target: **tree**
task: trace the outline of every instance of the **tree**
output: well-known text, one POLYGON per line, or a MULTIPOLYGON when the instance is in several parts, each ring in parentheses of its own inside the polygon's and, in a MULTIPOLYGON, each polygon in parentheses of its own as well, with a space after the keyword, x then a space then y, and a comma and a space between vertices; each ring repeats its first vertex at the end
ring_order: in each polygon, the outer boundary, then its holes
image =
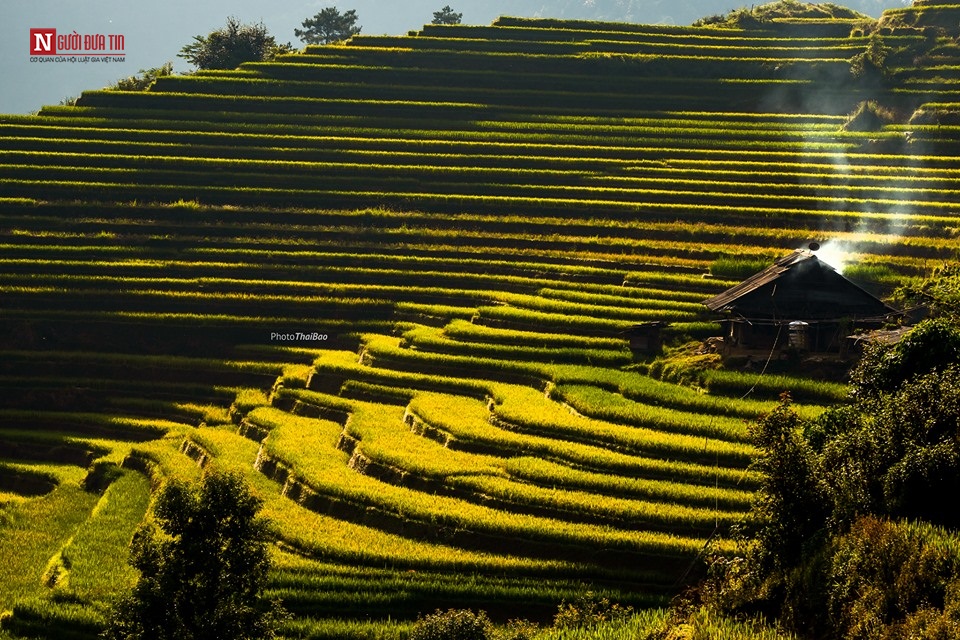
POLYGON ((199 69, 234 69, 244 62, 268 60, 279 53, 286 52, 293 48, 289 45, 278 45, 262 23, 249 25, 241 24, 237 18, 232 16, 227 19, 226 26, 205 36, 194 36, 194 41, 182 48, 178 56, 185 59, 199 69))
POLYGON ((360 33, 361 27, 356 25, 357 19, 356 10, 349 10, 343 13, 339 12, 336 7, 329 7, 324 9, 311 18, 306 19, 302 23, 303 29, 295 29, 294 33, 300 40, 310 45, 327 44, 344 40, 360 33))
POLYGON ((759 613, 808 638, 956 638, 960 608, 960 550, 942 541, 953 537, 960 528, 960 514, 949 502, 960 490, 960 327, 945 316, 920 323, 896 345, 877 345, 868 351, 852 373, 850 401, 807 422, 783 404, 751 429, 759 453, 753 469, 760 475, 760 487, 740 545, 740 558, 718 557, 710 569, 715 580, 703 589, 704 599, 729 613, 759 613), (927 623, 940 625, 936 634, 927 623))
POLYGON ((870 35, 866 49, 862 52, 851 58, 851 74, 856 78, 861 80, 876 81, 887 75, 888 71, 886 63, 888 56, 891 52, 891 48, 885 45, 883 39, 877 31, 870 35))
POLYGON ((461 23, 462 17, 462 13, 456 13, 448 4, 439 11, 434 12, 431 24, 440 25, 456 25, 461 23))
POLYGON ((806 543, 825 526, 829 515, 823 490, 817 479, 816 459, 809 444, 802 435, 802 419, 789 407, 790 399, 784 395, 778 407, 751 426, 750 432, 759 451, 753 467, 760 475, 761 483, 752 513, 753 524, 756 528, 756 538, 759 542, 757 558, 762 571, 767 573, 788 571, 803 559, 806 543))
POLYGON ((131 563, 141 574, 132 594, 119 603, 104 635, 107 640, 197 640, 209 638, 232 640, 272 638, 281 613, 277 604, 266 608, 260 604, 260 594, 265 584, 269 565, 265 523, 256 517, 262 502, 250 494, 239 475, 220 473, 206 474, 197 489, 173 481, 159 493, 154 511, 160 530, 151 524, 138 530, 131 545, 131 563))

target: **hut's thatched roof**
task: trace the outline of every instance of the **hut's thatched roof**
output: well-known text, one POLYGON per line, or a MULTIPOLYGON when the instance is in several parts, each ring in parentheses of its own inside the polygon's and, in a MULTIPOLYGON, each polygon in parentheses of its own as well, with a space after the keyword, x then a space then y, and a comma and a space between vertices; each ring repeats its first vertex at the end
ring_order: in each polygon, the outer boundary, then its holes
POLYGON ((710 310, 748 319, 787 321, 824 321, 828 320, 881 318, 898 312, 841 275, 831 266, 819 260, 812 251, 798 250, 791 254, 779 259, 766 269, 704 302, 710 310))

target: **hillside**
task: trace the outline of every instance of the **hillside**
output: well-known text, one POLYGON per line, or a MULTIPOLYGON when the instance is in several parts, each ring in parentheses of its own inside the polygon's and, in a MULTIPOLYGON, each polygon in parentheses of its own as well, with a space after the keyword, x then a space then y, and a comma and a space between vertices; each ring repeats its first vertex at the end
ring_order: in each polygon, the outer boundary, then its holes
POLYGON ((782 18, 740 28, 660 26, 503 17, 490 26, 429 26, 406 36, 365 36, 233 70, 161 78, 148 92, 88 91, 72 106, 48 107, 35 116, 0 116, 0 372, 6 392, 0 406, 0 611, 13 611, 1 625, 14 637, 93 637, 103 617, 98 605, 130 583, 125 547, 147 510, 151 490, 166 478, 195 478, 200 464, 241 471, 264 503, 277 542, 270 592, 295 615, 284 631, 290 637, 402 637, 407 621, 441 606, 481 607, 500 620, 521 616, 543 620, 587 588, 635 607, 664 604, 695 571, 708 538, 724 553, 728 528, 748 509, 755 480, 746 428, 787 386, 810 415, 843 394, 838 385, 742 372, 700 380, 703 390, 656 380, 635 362, 621 331, 637 323, 663 320, 671 343, 715 335, 719 328, 701 302, 775 259, 814 240, 845 252, 851 279, 880 292, 956 256, 960 197, 960 60, 952 34, 904 21, 870 32, 855 20, 782 18), (867 100, 879 104, 876 117, 849 118, 867 100))

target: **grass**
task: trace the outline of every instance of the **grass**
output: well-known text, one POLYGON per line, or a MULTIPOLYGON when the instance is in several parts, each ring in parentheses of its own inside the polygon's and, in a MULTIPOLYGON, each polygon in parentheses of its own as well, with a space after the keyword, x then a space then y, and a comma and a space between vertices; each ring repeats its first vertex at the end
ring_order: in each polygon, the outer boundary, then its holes
POLYGON ((151 495, 149 480, 137 472, 123 471, 119 477, 111 483, 94 507, 89 517, 60 550, 58 564, 61 575, 56 584, 58 590, 86 599, 101 600, 124 592, 135 583, 136 571, 127 564, 129 546, 135 530, 144 518, 151 495))
POLYGON ((28 500, 5 508, 1 515, 3 519, 0 534, 0 610, 9 610, 20 600, 44 596, 49 593, 49 586, 44 583, 44 573, 51 558, 55 557, 81 524, 89 518, 100 497, 83 489, 80 485, 86 471, 72 466, 57 470, 62 482, 54 491, 42 497, 28 500))

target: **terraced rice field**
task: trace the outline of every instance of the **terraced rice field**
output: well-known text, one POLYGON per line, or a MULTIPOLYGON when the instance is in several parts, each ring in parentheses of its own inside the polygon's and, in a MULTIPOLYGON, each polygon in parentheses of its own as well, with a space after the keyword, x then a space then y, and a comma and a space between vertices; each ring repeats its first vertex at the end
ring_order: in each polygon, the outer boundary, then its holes
MULTIPOLYGON (((270 591, 295 615, 283 630, 288 637, 403 637, 416 615, 451 606, 488 609, 495 618, 549 618, 558 604, 589 589, 637 608, 660 605, 698 573, 698 555, 729 550, 728 529, 748 509, 755 484, 747 426, 790 388, 810 415, 843 395, 839 385, 738 371, 712 374, 700 390, 655 380, 638 369, 621 331, 638 322, 665 320, 668 342, 714 336, 717 326, 700 302, 737 282, 739 266, 762 265, 812 240, 844 245, 870 288, 881 292, 956 255, 960 220, 956 58, 945 40, 922 67, 898 66, 884 88, 850 80, 850 59, 869 44, 842 24, 788 24, 753 32, 504 18, 490 27, 430 27, 408 36, 364 37, 230 70, 162 79, 148 92, 88 91, 71 107, 47 107, 35 116, 0 116, 0 443, 0 611, 13 611, 2 627, 15 637, 66 632, 92 638, 103 618, 102 604, 134 579, 122 561, 131 534, 147 513, 150 491, 167 478, 197 478, 199 465, 240 471, 263 501, 275 541, 270 591), (846 114, 870 97, 913 116, 868 132, 845 130, 846 114)), ((890 47, 920 46, 923 34, 887 33, 890 47)))

